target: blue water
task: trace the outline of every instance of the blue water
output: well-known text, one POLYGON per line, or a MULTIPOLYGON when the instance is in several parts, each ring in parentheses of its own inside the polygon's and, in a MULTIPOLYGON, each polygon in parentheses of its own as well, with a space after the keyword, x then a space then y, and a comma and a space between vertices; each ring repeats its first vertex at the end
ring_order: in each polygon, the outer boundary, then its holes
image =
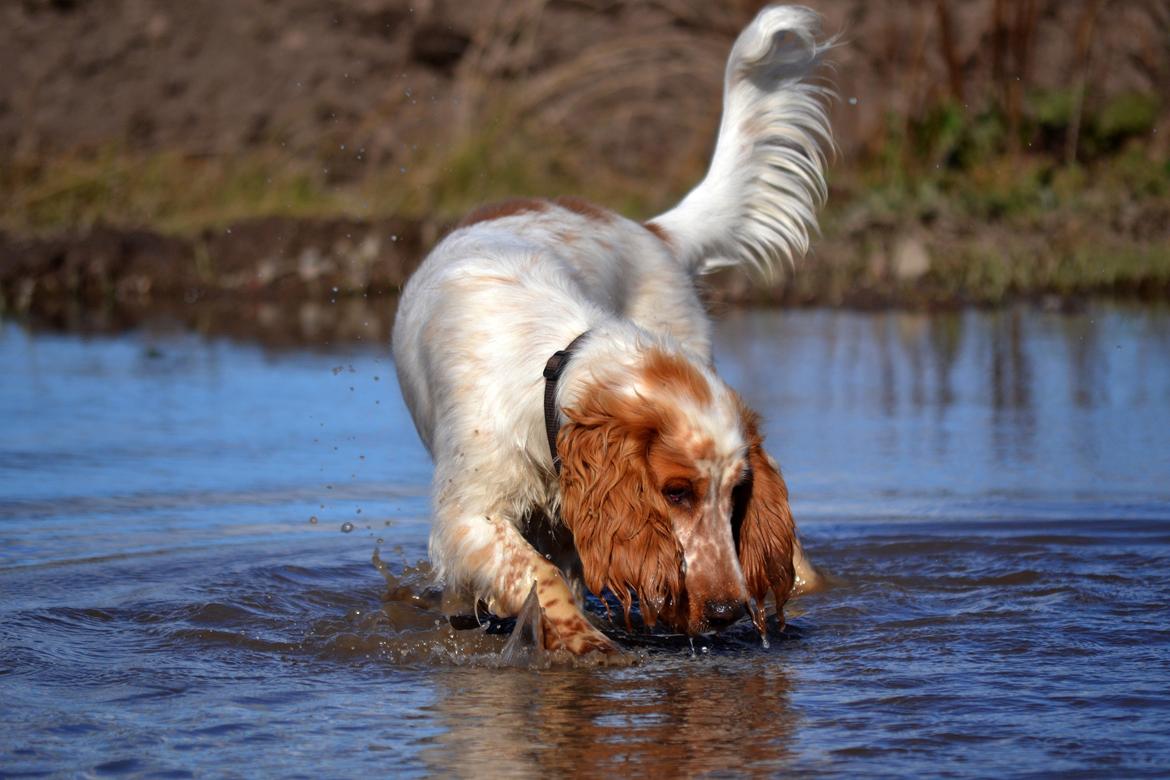
POLYGON ((346 776, 369 772, 409 775, 695 774, 1167 776, 1170 758, 1170 308, 1094 304, 1072 315, 1029 308, 935 314, 736 310, 724 314, 717 331, 717 368, 765 417, 769 447, 785 470, 806 549, 835 586, 793 603, 789 629, 765 650, 747 625, 695 647, 630 640, 641 663, 624 669, 501 668, 503 636, 454 631, 445 624, 424 570, 430 464, 401 403, 386 342, 274 349, 151 327, 109 337, 36 332, 10 322, 0 326, 0 420, 0 775, 58 774, 346 776), (376 549, 389 568, 385 578, 370 560, 376 549))

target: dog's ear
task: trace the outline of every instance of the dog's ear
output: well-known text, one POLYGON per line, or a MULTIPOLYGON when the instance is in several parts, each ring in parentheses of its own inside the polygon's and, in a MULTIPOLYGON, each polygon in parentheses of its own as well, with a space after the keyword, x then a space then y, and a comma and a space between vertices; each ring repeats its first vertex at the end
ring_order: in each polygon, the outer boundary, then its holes
POLYGON ((674 536, 665 501, 653 485, 646 454, 649 438, 655 434, 651 422, 632 408, 595 401, 591 408, 568 413, 571 421, 558 433, 557 448, 563 464, 560 475, 562 517, 572 533, 589 591, 600 597, 606 588, 616 596, 625 611, 626 626, 630 628, 631 591, 637 594, 646 625, 652 626, 664 609, 678 609, 682 552, 674 536))
POLYGON ((795 542, 795 527, 789 504, 787 487, 777 464, 764 450, 758 415, 740 402, 740 416, 748 446, 749 477, 735 489, 732 520, 740 563, 752 603, 753 619, 760 631, 764 632, 764 603, 769 591, 774 595, 778 619, 783 627, 783 609, 792 591, 794 580, 793 550, 795 542))

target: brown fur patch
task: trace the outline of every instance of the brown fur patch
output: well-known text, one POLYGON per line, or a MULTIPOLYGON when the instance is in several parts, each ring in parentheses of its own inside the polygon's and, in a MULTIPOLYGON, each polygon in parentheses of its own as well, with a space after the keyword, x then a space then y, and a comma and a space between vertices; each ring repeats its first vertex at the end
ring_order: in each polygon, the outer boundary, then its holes
POLYGON ((552 201, 557 205, 594 221, 608 222, 613 220, 613 216, 611 212, 580 198, 569 196, 559 196, 552 201))
POLYGON ((708 478, 696 468, 695 464, 700 461, 713 459, 715 455, 715 444, 705 436, 695 441, 681 442, 679 435, 670 435, 677 430, 688 430, 669 423, 657 438, 651 444, 647 451, 646 456, 655 484, 661 488, 669 483, 689 484, 697 498, 707 495, 709 484, 708 478))
POLYGON ((563 517, 573 535, 583 566, 586 587, 599 597, 606 588, 617 597, 628 617, 634 590, 642 603, 657 606, 676 604, 680 597, 682 552, 673 533, 667 505, 650 470, 646 455, 651 440, 663 425, 662 413, 650 405, 606 387, 597 387, 586 393, 580 407, 566 411, 570 422, 561 428, 557 447, 563 461, 561 476, 563 517))
POLYGON ((653 222, 643 223, 643 227, 657 238, 668 247, 673 249, 673 247, 670 235, 663 227, 653 222))
POLYGON ((658 349, 648 350, 642 372, 647 384, 674 388, 701 405, 709 405, 713 399, 712 392, 707 380, 691 362, 681 356, 673 355, 658 349))
POLYGON ((548 210, 549 204, 545 200, 533 198, 515 198, 481 206, 473 210, 460 221, 457 227, 466 227, 477 223, 495 220, 523 213, 538 213, 548 210))
POLYGON ((786 484, 781 474, 763 449, 763 441, 759 429, 759 416, 739 400, 740 415, 749 449, 748 456, 751 473, 750 481, 737 490, 733 522, 739 522, 738 552, 749 594, 756 602, 756 613, 753 618, 762 632, 763 628, 763 602, 770 591, 775 597, 778 618, 783 626, 783 608, 791 593, 795 578, 793 551, 795 543, 795 527, 789 504, 786 484))

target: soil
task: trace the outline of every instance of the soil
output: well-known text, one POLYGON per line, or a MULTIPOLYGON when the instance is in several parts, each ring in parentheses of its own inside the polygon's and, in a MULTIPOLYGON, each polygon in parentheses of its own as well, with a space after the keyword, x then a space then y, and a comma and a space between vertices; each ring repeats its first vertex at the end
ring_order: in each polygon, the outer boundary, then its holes
MULTIPOLYGON (((291 158, 321 161, 333 182, 359 178, 368 171, 407 164, 479 122, 500 96, 539 127, 568 139, 605 170, 673 184, 705 164, 717 124, 722 64, 734 36, 762 4, 740 0, 726 3, 627 2, 623 0, 286 0, 275 2, 228 0, 15 0, 0 7, 0 165, 109 151, 229 157, 243 150, 277 150, 291 158)), ((826 32, 842 36, 833 77, 841 97, 832 110, 844 164, 884 145, 891 116, 912 117, 942 99, 958 100, 973 115, 997 100, 1011 104, 1023 91, 1083 86, 1085 104, 1101 104, 1124 93, 1170 95, 1170 7, 1160 0, 1126 0, 1093 15, 1094 3, 945 0, 933 3, 821 0, 826 32)), ((59 306, 62 300, 135 306, 203 298, 282 300, 393 293, 447 225, 429 221, 259 218, 186 236, 164 235, 151 226, 98 225, 44 238, 0 233, 0 312, 59 306)), ((863 242, 883 244, 872 283, 840 288, 841 267, 803 276, 804 284, 755 293, 739 278, 715 280, 712 298, 874 303, 908 298, 899 268, 915 270, 915 237, 878 235, 867 226, 863 242)), ((1153 151, 1170 141, 1165 102, 1153 151)), ((822 242, 821 257, 858 255, 822 242)), ((916 293, 910 299, 939 300, 950 294, 916 293)))
MULTIPOLYGON (((760 2, 689 3, 612 0, 293 0, 266 3, 259 0, 13 0, 0 7, 0 157, 24 159, 104 147, 181 150, 194 155, 228 154, 250 146, 278 146, 295 155, 325 155, 342 144, 366 150, 364 165, 400 164, 410 158, 411 146, 433 144, 451 124, 483 122, 479 103, 494 94, 511 93, 530 111, 579 130, 600 163, 655 170, 674 153, 705 156, 718 111, 723 61, 735 35, 761 6, 760 2)), ((1069 88, 1085 66, 1086 102, 1098 104, 1124 92, 1170 94, 1170 7, 1161 0, 1124 0, 1092 16, 1099 4, 1043 0, 1027 4, 987 0, 952 0, 936 3, 859 0, 818 0, 826 32, 840 35, 833 77, 841 96, 833 123, 845 155, 881 141, 890 116, 910 116, 947 94, 977 112, 1015 83, 1028 90, 1069 88), (1082 32, 1092 41, 1087 56, 1075 44, 1082 32)))

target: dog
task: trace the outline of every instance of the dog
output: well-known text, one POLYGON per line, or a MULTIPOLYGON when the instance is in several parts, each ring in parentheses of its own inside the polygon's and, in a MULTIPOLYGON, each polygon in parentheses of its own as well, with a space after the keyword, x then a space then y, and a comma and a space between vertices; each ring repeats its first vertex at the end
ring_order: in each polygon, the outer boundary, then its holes
POLYGON ((764 450, 758 417, 714 372, 710 321, 697 293, 697 276, 721 266, 740 264, 768 273, 806 251, 826 189, 826 150, 833 146, 825 105, 830 91, 818 78, 823 55, 833 42, 819 40, 819 16, 806 8, 775 6, 762 10, 734 43, 725 72, 724 110, 712 162, 704 179, 671 210, 642 224, 575 198, 512 200, 473 211, 427 255, 402 292, 393 332, 393 351, 402 395, 435 465, 429 556, 452 605, 462 596, 502 617, 515 616, 534 598, 539 605, 539 636, 545 648, 577 654, 615 652, 618 647, 585 616, 582 585, 609 606, 611 596, 623 607, 627 629, 635 595, 645 624, 695 636, 725 627, 747 613, 765 636, 765 599, 772 594, 780 620, 790 594, 813 584, 818 576, 801 551, 780 469, 764 450))

